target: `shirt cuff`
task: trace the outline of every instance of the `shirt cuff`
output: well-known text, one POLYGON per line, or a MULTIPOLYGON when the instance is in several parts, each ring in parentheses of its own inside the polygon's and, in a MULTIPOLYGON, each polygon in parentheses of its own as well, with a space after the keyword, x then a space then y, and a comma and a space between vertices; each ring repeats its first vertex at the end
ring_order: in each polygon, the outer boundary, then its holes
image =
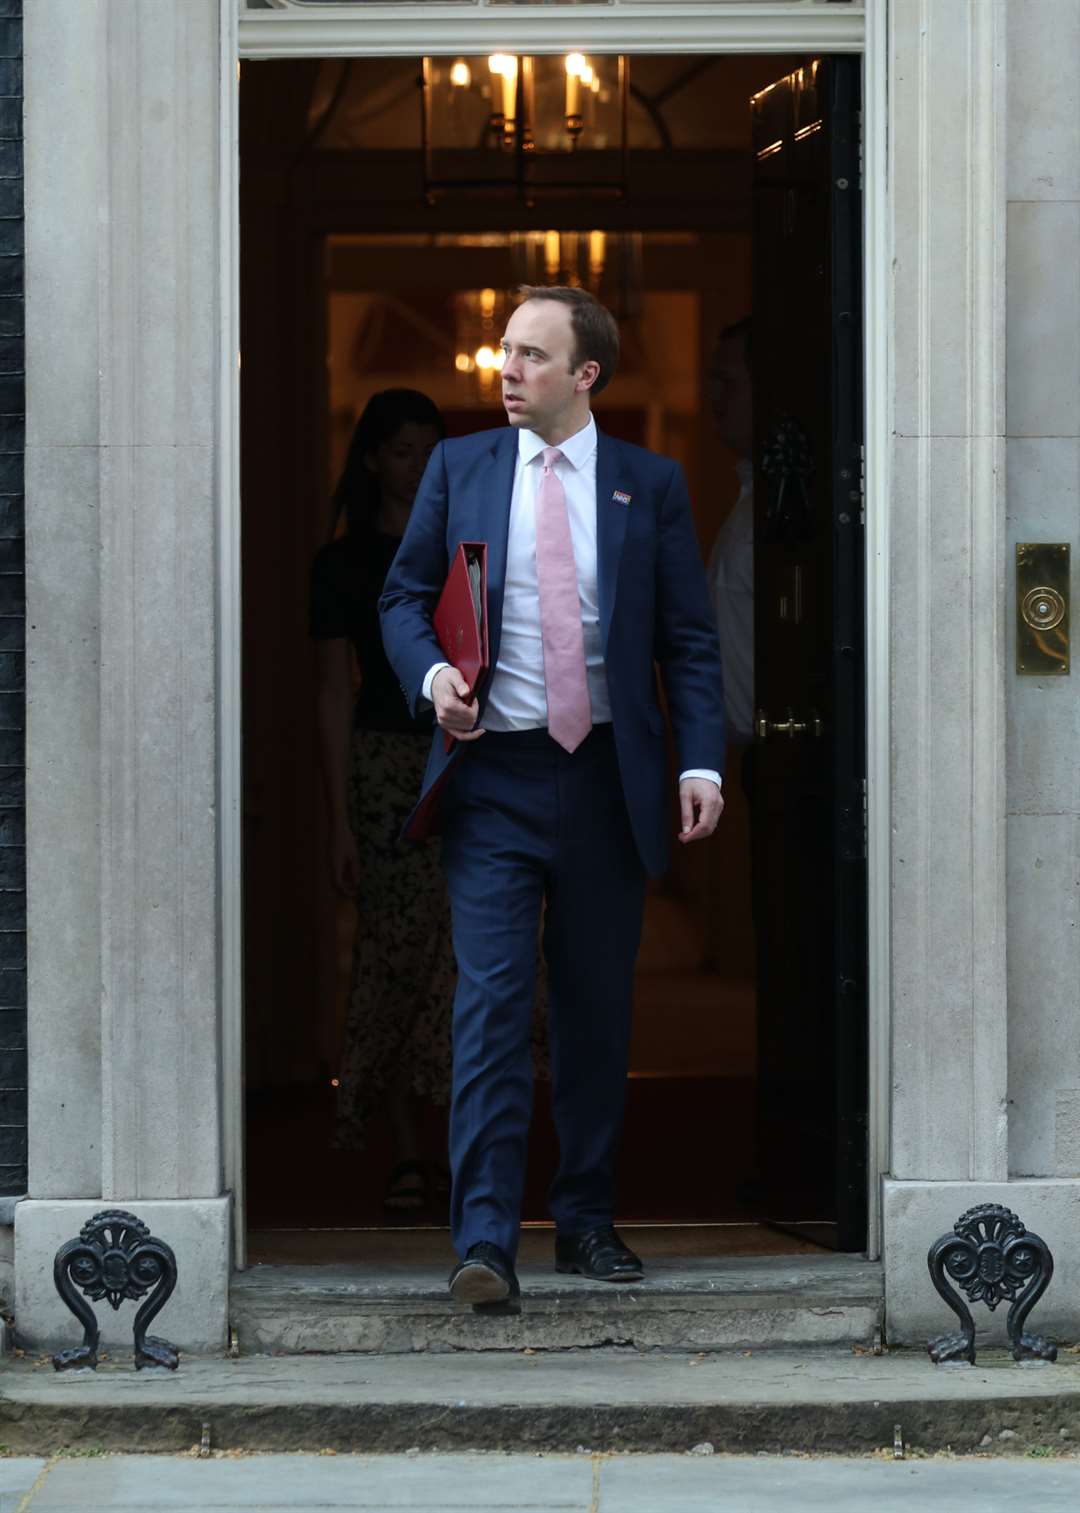
POLYGON ((423 699, 429 703, 433 702, 431 698, 431 689, 434 679, 438 672, 452 664, 445 662, 438 662, 431 667, 424 678, 421 691, 423 699))
POLYGON ((707 769, 689 769, 680 773, 679 782, 691 778, 701 778, 713 781, 722 791, 722 779, 718 771, 707 769))

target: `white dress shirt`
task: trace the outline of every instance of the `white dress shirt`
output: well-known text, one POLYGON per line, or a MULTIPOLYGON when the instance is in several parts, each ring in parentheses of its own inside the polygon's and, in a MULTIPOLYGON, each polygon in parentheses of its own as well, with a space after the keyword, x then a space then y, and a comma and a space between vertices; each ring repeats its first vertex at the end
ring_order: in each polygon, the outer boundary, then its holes
MULTIPOLYGON (((520 429, 511 500, 499 654, 485 706, 484 729, 503 732, 545 727, 548 723, 535 544, 536 503, 543 470, 542 453, 550 444, 534 432, 520 429)), ((583 428, 558 445, 562 455, 553 468, 565 492, 581 607, 587 680, 593 724, 610 723, 611 709, 601 643, 597 571, 596 492, 597 428, 592 415, 583 428)), ((438 662, 425 675, 422 694, 429 700, 434 676, 448 663, 438 662)), ((680 774, 680 779, 699 775, 720 784, 718 772, 695 769, 680 774)))
POLYGON ((754 537, 753 468, 750 459, 740 459, 737 465, 740 495, 718 534, 709 559, 707 577, 716 617, 722 658, 726 710, 729 739, 742 746, 753 741, 754 701, 754 537))
MULTIPOLYGON (((543 473, 542 455, 548 444, 531 430, 520 430, 510 510, 505 584, 498 662, 492 677, 484 717, 485 728, 496 731, 531 729, 548 724, 535 540, 538 490, 543 473)), ((559 446, 562 455, 552 469, 564 489, 580 598, 588 690, 594 725, 611 721, 611 709, 601 645, 597 573, 596 516, 596 479, 597 431, 591 415, 586 426, 559 446)))

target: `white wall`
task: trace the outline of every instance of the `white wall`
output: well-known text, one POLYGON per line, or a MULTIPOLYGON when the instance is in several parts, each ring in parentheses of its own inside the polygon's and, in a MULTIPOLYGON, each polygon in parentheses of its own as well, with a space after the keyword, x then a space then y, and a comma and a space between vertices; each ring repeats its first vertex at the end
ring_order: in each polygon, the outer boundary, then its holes
POLYGON ((1077 551, 1080 460, 1080 0, 890 0, 894 60, 890 77, 895 228, 896 456, 893 519, 894 834, 893 1173, 884 1190, 887 1330, 890 1342, 915 1345, 952 1324, 928 1280, 925 1250, 968 1208, 983 1201, 1006 1205, 1051 1245, 1059 1270, 1036 1326, 1072 1338, 1080 1322, 1075 1256, 1080 1245, 1080 916, 1078 733, 1080 661, 1068 679, 1020 678, 1015 667, 1014 546, 1017 540, 1069 541, 1077 551))
MULTIPOLYGON (((1007 469, 1009 573, 1016 541, 1070 542, 1076 592, 1080 535, 1080 68, 1080 0, 1010 0, 1008 12, 1007 281, 1007 469)), ((1012 1175, 1080 1177, 1080 649, 1074 642, 1080 623, 1080 601, 1073 604, 1073 672, 1068 678, 1022 677, 1015 672, 1015 612, 1010 580, 1010 636, 1007 680, 1008 771, 1009 1166, 1012 1175)))

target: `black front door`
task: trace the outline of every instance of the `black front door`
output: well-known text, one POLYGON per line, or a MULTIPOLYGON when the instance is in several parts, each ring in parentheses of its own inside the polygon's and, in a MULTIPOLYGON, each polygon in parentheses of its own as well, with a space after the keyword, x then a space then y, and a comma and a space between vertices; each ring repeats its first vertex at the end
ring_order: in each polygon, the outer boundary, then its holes
POLYGON ((861 278, 858 59, 816 60, 754 97, 754 321, 752 343, 755 433, 755 740, 752 759, 755 912, 759 967, 760 1153, 766 1213, 778 1223, 798 1225, 839 1250, 861 1250, 866 1244, 866 1026, 861 278))

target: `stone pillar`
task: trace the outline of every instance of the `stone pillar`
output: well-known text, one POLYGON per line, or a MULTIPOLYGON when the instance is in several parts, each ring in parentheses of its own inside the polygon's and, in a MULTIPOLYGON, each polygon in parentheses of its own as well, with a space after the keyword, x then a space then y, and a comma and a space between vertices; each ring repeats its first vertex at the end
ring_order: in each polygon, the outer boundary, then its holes
POLYGON ((216 0, 162 6, 119 2, 106 7, 106 89, 110 198, 101 317, 108 358, 101 388, 101 689, 103 1190, 106 1196, 185 1197, 220 1192, 221 1161, 217 1088, 214 585, 214 449, 216 370, 218 33, 216 0))
POLYGON ((894 220, 894 439, 892 465, 891 604, 893 839, 891 1174, 883 1204, 890 1338, 912 1326, 913 1299, 933 1314, 924 1261, 928 1244, 966 1207, 966 1184, 1007 1180, 1007 1018, 1005 884, 1005 507, 1004 466, 1005 0, 892 0, 889 78, 890 195, 894 220))
MULTIPOLYGON (((16 1211, 17 1329, 33 1344, 71 1335, 73 1323, 51 1290, 51 1254, 97 1207, 132 1207, 177 1251, 181 1282, 161 1321, 161 1333, 190 1348, 214 1348, 226 1339, 229 1207, 222 1181, 216 827, 215 508, 219 250, 218 227, 219 1, 37 0, 26 20, 29 215, 28 364, 31 370, 28 500, 31 819, 31 1195, 16 1211)), ((111 1338, 130 1337, 126 1313, 114 1322, 111 1338)))
POLYGON ((1073 561, 1073 657, 1070 677, 1018 676, 1011 647, 1009 659, 1009 762, 1010 1172, 1015 1176, 1080 1178, 1080 794, 1080 655, 1076 648, 1080 491, 1080 86, 1073 63, 1080 48, 1080 0, 1011 0, 1009 13, 1008 274, 1008 471, 1010 571, 1017 541, 1069 542, 1073 561))
POLYGON ((892 1173, 896 1178, 998 1180, 1007 1177, 1005 909, 1004 529, 1004 175, 1002 170, 1005 64, 1002 0, 896 0, 892 7, 890 94, 891 191, 894 208, 894 303, 895 375, 892 524, 893 964, 893 1072, 892 1173))
POLYGON ((101 1194, 99 686, 99 374, 104 363, 98 315, 98 211, 104 175, 94 111, 104 92, 98 69, 98 5, 28 7, 24 22, 25 122, 27 293, 26 581, 27 585, 27 756, 34 776, 28 785, 29 1188, 36 1197, 93 1197, 101 1194))
MULTIPOLYGON (((1052 1061, 1060 1046, 1046 1031, 1054 1010, 1030 1017, 1006 980, 1006 936, 1017 945, 1017 920, 1031 920, 1044 896, 1029 877, 1016 877, 1007 785, 1006 696, 1012 680, 1006 496, 1006 256, 1008 136, 1006 58, 1015 59, 1018 0, 893 0, 890 78, 891 195, 894 208, 895 423, 892 518, 893 981, 892 1162, 883 1200, 887 1330, 895 1343, 917 1343, 955 1323, 928 1282, 926 1249, 966 1209, 984 1201, 1006 1204, 1050 1243, 1059 1264, 1053 1289, 1039 1309, 1039 1328, 1073 1337, 1080 1319, 1080 1185, 1070 1180, 1016 1180, 1009 1104, 1017 1071, 1009 1037, 1052 1061)), ((1026 346, 1037 336, 1041 364, 1046 343, 1013 286, 1013 239, 1022 226, 1012 206, 1009 237, 1009 410, 1015 411, 1013 331, 1026 346)), ((1029 295, 1045 314, 1045 335, 1078 349, 1071 304, 1043 277, 1029 295)), ((1063 12, 1080 10, 1080 0, 1028 7, 1026 32, 1064 59, 1063 12)), ((1047 226, 1049 266, 1077 286, 1075 245, 1061 255, 1059 234, 1047 226)), ((1053 1092, 1043 1087, 1024 1120, 1024 1146, 1033 1143, 1035 1108, 1045 1124, 1053 1092)), ((1047 104, 1044 64, 1028 71, 1032 108, 1060 112, 1047 104)), ((1059 823, 1051 846, 1057 872, 1072 865, 1059 823)), ((1036 827, 1022 837, 1028 850, 1048 840, 1036 827)))

